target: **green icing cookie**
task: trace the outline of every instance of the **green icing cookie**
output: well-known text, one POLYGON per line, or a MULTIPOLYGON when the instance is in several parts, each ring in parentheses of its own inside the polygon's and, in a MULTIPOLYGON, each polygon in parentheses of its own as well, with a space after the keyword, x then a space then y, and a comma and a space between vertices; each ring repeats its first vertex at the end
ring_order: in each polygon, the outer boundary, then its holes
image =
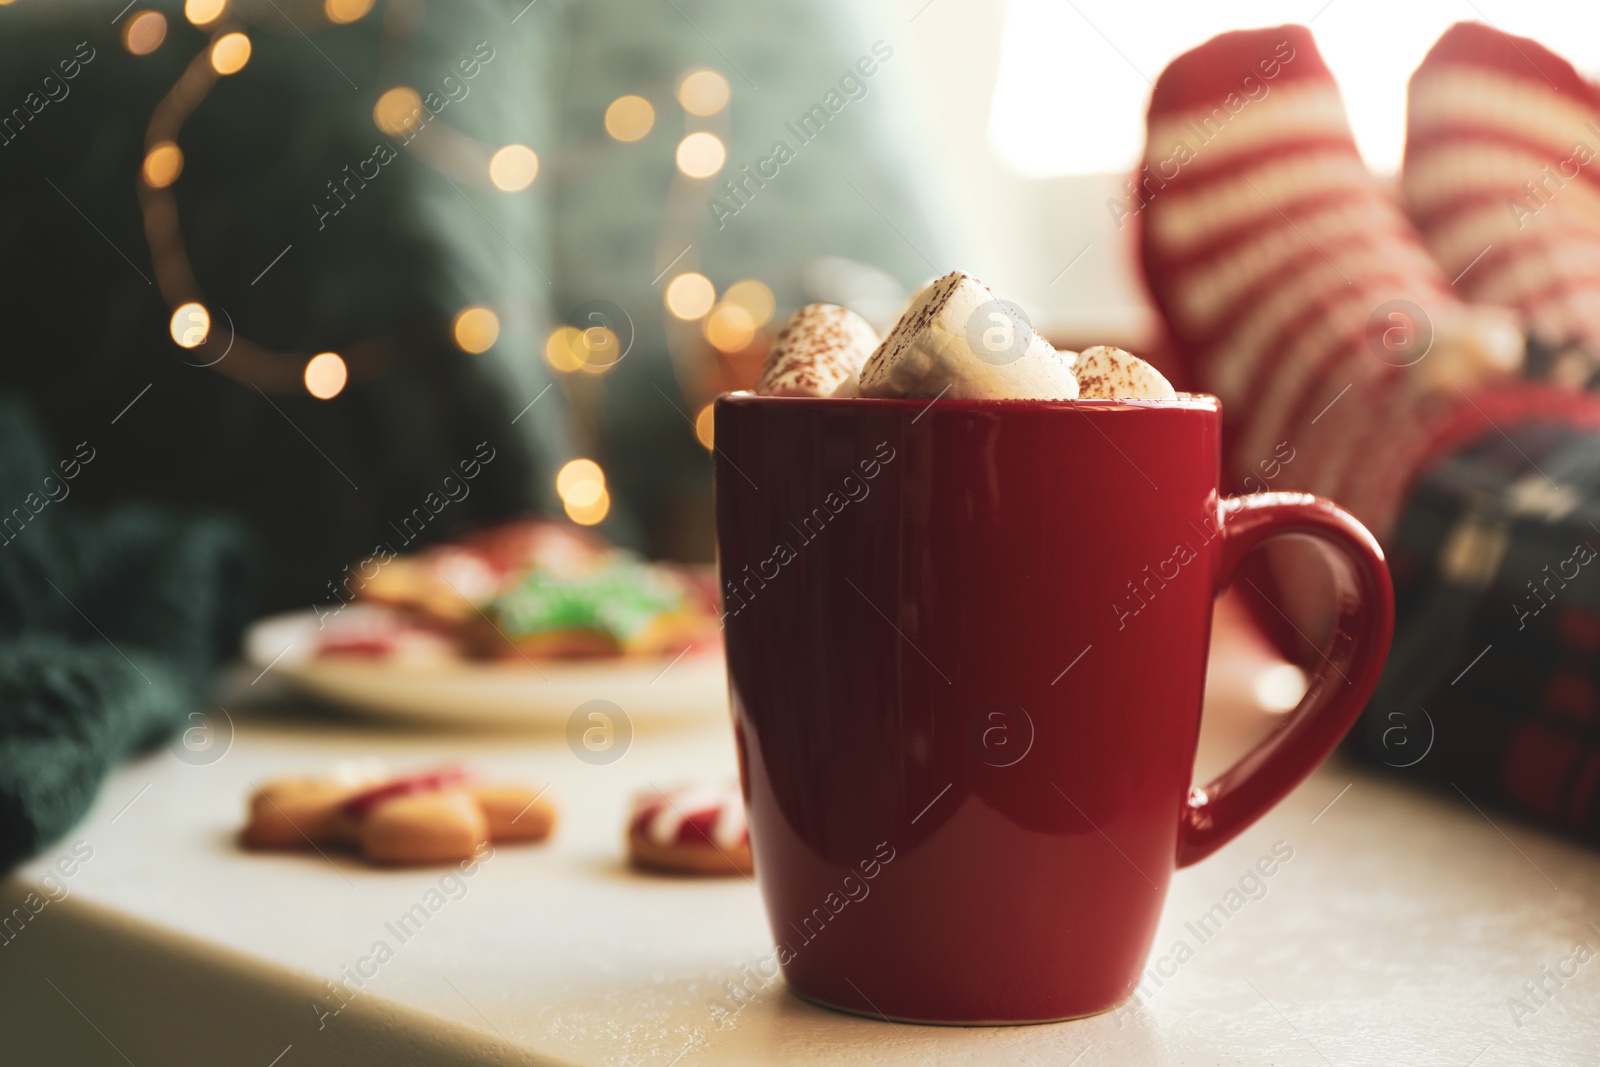
POLYGON ((662 615, 686 609, 686 599, 680 584, 654 567, 633 558, 620 556, 596 568, 571 574, 537 569, 496 600, 492 610, 504 634, 515 639, 568 629, 590 629, 606 632, 626 642, 662 615))

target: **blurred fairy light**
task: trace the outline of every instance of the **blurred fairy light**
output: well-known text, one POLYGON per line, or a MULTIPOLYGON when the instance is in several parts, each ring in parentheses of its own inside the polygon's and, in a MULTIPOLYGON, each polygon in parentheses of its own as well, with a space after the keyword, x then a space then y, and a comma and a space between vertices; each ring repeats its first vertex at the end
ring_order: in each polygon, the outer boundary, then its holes
POLYGON ((712 133, 702 131, 688 134, 679 144, 676 153, 677 167, 688 177, 698 179, 709 178, 721 170, 726 161, 727 153, 722 141, 712 133))
POLYGON ((1253 693, 1262 708, 1272 712, 1286 712, 1296 708, 1307 687, 1307 680, 1303 670, 1292 664, 1279 664, 1261 671, 1254 680, 1252 686, 1253 693))
POLYGON ((500 326, 497 315, 488 307, 474 306, 463 309, 455 318, 453 328, 455 342, 464 351, 470 354, 479 354, 491 348, 498 338, 500 326))
POLYGON ((304 372, 304 383, 307 390, 313 397, 324 400, 333 398, 342 392, 347 382, 348 372, 345 362, 338 354, 331 352, 324 352, 313 357, 306 365, 304 372))
POLYGON ((714 404, 707 404, 698 414, 694 423, 695 434, 702 446, 709 450, 714 449, 714 436, 713 432, 714 420, 714 404))
POLYGON ((654 126, 655 112, 649 101, 639 95, 626 95, 616 99, 608 106, 604 120, 606 131, 613 138, 622 142, 635 142, 646 136, 654 126))
POLYGON ((205 343, 209 333, 210 319, 208 310, 202 304, 191 302, 180 306, 173 312, 169 328, 173 340, 183 348, 191 349, 205 343))
POLYGON ((604 519, 610 508, 610 499, 603 470, 592 459, 580 458, 568 462, 559 471, 556 478, 556 488, 568 517, 581 525, 593 525, 604 519))
POLYGON ((666 288, 664 298, 668 311, 676 317, 686 321, 698 320, 710 311, 716 299, 715 288, 708 278, 696 272, 688 272, 674 277, 666 288))
POLYGON ((750 314, 740 305, 723 302, 704 320, 703 329, 705 337, 715 348, 724 353, 737 353, 748 347, 754 338, 756 327, 750 314))
POLYGON ((536 153, 525 145, 511 144, 503 147, 494 153, 489 164, 490 179, 497 189, 507 192, 516 192, 525 189, 533 183, 537 176, 539 163, 536 153))
POLYGON ((190 23, 197 26, 204 26, 216 21, 225 12, 227 5, 227 0, 186 0, 185 7, 185 16, 190 23))
POLYGON ((771 289, 758 280, 746 279, 733 283, 724 294, 724 301, 743 309, 748 314, 754 328, 758 329, 770 321, 775 311, 775 299, 771 289))
POLYGON ((581 371, 594 375, 600 375, 611 369, 620 359, 620 342, 616 334, 606 326, 596 326, 580 331, 578 340, 581 371))
POLYGON ((605 475, 597 463, 587 458, 580 458, 567 462, 558 472, 556 482, 557 491, 563 501, 580 505, 592 504, 605 489, 605 475))
POLYGON ((137 14, 126 23, 123 34, 123 43, 128 52, 137 56, 147 55, 155 51, 164 41, 167 31, 167 21, 165 15, 155 11, 145 11, 137 14))
POLYGON ((689 113, 698 116, 710 116, 722 110, 728 103, 731 93, 728 81, 718 72, 707 69, 693 72, 686 76, 680 84, 678 94, 680 105, 689 113))
POLYGON ((618 336, 606 326, 596 326, 583 330, 563 325, 551 331, 545 346, 545 360, 552 368, 563 373, 581 372, 593 375, 603 375, 621 360, 621 345, 618 336))
POLYGON ((547 340, 544 352, 546 361, 553 369, 565 373, 575 372, 583 368, 586 362, 581 354, 583 343, 582 332, 572 327, 563 325, 553 330, 547 340))
POLYGON ((373 114, 374 122, 381 131, 392 135, 400 134, 417 121, 422 109, 422 99, 415 89, 405 86, 398 86, 385 91, 375 104, 373 114))
POLYGON ((151 147, 145 158, 142 170, 143 177, 150 188, 161 189, 171 185, 181 174, 184 163, 183 153, 177 145, 170 141, 162 141, 151 147))
POLYGON ((250 59, 252 47, 249 37, 241 32, 232 32, 219 37, 211 49, 211 64, 218 74, 231 75, 243 69, 250 59))
POLYGON ((354 22, 366 15, 373 7, 374 0, 325 0, 324 10, 329 21, 338 24, 346 24, 354 22))
POLYGON ((580 525, 595 525, 601 522, 609 512, 611 502, 608 490, 602 486, 598 496, 591 504, 580 505, 564 502, 564 509, 568 517, 580 525))

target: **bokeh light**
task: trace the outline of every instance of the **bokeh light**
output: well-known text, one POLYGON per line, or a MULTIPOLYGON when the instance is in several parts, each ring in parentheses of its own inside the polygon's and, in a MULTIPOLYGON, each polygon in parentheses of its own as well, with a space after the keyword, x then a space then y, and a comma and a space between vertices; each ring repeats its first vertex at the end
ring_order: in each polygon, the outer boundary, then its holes
POLYGON ((609 496, 603 471, 595 461, 585 458, 568 461, 559 471, 556 478, 557 492, 569 517, 582 524, 591 525, 599 522, 609 510, 609 496))
POLYGON ((688 321, 696 320, 708 314, 716 300, 715 288, 708 278, 699 273, 689 272, 674 277, 665 290, 664 298, 667 309, 676 317, 688 321))
POLYGON ((489 169, 490 178, 497 189, 507 192, 521 191, 533 183, 538 173, 539 161, 536 153, 525 145, 511 144, 496 151, 490 160, 489 169))
POLYGON ((602 522, 609 512, 611 502, 608 490, 602 486, 596 499, 589 504, 581 505, 565 501, 563 503, 566 514, 575 523, 592 526, 602 522))
POLYGON ((123 32, 123 44, 129 53, 140 56, 147 55, 155 51, 164 41, 167 31, 167 21, 163 13, 152 11, 144 11, 135 15, 125 24, 123 32))
POLYGON ((398 86, 388 90, 381 95, 375 105, 373 113, 374 122, 382 132, 394 135, 404 132, 409 126, 419 121, 423 101, 417 91, 407 86, 398 86))
POLYGON ((210 319, 208 310, 202 304, 191 302, 179 306, 173 313, 170 322, 170 332, 174 341, 182 347, 191 349, 205 343, 209 333, 210 319))
POLYGON ((250 59, 252 47, 249 37, 240 32, 232 32, 219 37, 211 49, 211 65, 220 75, 231 75, 243 69, 250 59))
POLYGON ((566 373, 577 371, 584 367, 585 361, 582 351, 583 340, 581 331, 569 326, 559 326, 551 332, 547 340, 544 351, 546 362, 555 370, 566 373))
POLYGON ((698 179, 709 178, 721 170, 726 161, 727 153, 722 141, 712 133, 702 131, 689 134, 680 142, 676 152, 676 161, 679 168, 686 176, 698 179))
POLYGON ((582 372, 598 375, 605 373, 620 360, 621 346, 617 335, 607 327, 595 326, 581 331, 579 335, 579 352, 582 372))
POLYGON ((467 353, 478 354, 486 351, 494 345, 498 337, 500 326, 497 315, 488 307, 474 306, 462 310, 455 318, 453 328, 454 338, 458 346, 467 353))
POLYGON ((336 24, 346 24, 354 22, 366 15, 373 7, 374 0, 325 0, 324 9, 327 19, 336 24))
POLYGON ((185 16, 191 24, 198 26, 204 26, 217 20, 225 12, 227 5, 227 0, 186 0, 185 7, 185 16))
POLYGON ((731 93, 728 81, 718 72, 711 70, 698 70, 686 76, 680 84, 677 96, 682 107, 691 114, 699 116, 709 116, 722 110, 728 103, 731 93))
POLYGON ((694 422, 694 428, 696 436, 702 446, 709 450, 714 448, 714 404, 707 404, 699 413, 694 422))
POLYGON ((748 347, 754 338, 756 327, 749 313, 738 305, 725 302, 718 305, 702 325, 705 338, 716 348, 725 353, 739 352, 748 347))
POLYGON ((168 187, 178 178, 183 169, 184 159, 181 149, 172 141, 162 141, 151 147, 145 158, 142 171, 146 183, 152 188, 159 189, 168 187))
POLYGON ((304 381, 307 391, 313 396, 319 399, 331 399, 343 391, 348 378, 348 371, 345 363, 340 356, 332 352, 324 352, 313 357, 307 364, 304 371, 304 381))
POLYGON ((747 279, 736 282, 728 288, 724 295, 725 301, 741 308, 748 314, 754 327, 758 329, 770 321, 775 311, 775 299, 771 289, 758 280, 747 279))
POLYGON ((635 142, 646 136, 654 126, 655 112, 649 101, 639 95, 625 95, 615 100, 608 106, 604 120, 607 133, 616 140, 624 142, 635 142))

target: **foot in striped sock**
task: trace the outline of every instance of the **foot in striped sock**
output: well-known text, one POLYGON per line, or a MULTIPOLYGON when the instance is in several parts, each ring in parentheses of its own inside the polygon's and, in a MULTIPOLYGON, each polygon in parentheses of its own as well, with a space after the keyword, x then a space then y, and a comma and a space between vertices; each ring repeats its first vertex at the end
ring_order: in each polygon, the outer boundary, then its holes
POLYGON ((1227 463, 1237 481, 1285 445, 1298 457, 1275 487, 1310 490, 1345 503, 1379 533, 1387 528, 1415 471, 1442 447, 1488 430, 1485 418, 1512 419, 1529 403, 1517 390, 1497 389, 1485 397, 1474 386, 1518 368, 1522 337, 1503 312, 1469 307, 1458 298, 1398 207, 1369 174, 1353 142, 1337 88, 1304 26, 1225 34, 1172 62, 1154 87, 1138 215, 1145 275, 1193 380, 1224 400, 1227 463))
POLYGON ((1573 388, 1600 386, 1600 92, 1563 60, 1535 42, 1474 22, 1453 26, 1435 45, 1411 79, 1408 106, 1408 138, 1401 184, 1405 208, 1456 288, 1472 301, 1504 305, 1518 311, 1531 340, 1529 372, 1573 388))
MULTIPOLYGON (((1331 497, 1360 515, 1392 551, 1400 594, 1394 654, 1366 722, 1374 751, 1391 766, 1431 772, 1485 797, 1496 795, 1591 835, 1600 833, 1600 749, 1591 741, 1593 718, 1573 727, 1554 720, 1595 714, 1600 618, 1565 585, 1556 610, 1518 608, 1521 586, 1547 563, 1583 558, 1577 548, 1600 507, 1600 399, 1493 372, 1520 348, 1520 329, 1501 312, 1465 304, 1452 282, 1478 248, 1449 273, 1441 270, 1403 214, 1361 165, 1336 88, 1303 27, 1227 34, 1174 61, 1155 86, 1138 212, 1144 270, 1188 376, 1224 401, 1225 460, 1236 483, 1251 488, 1257 463, 1276 456, 1272 489, 1305 489, 1331 497), (1563 611, 1595 639, 1571 653, 1558 652, 1563 611), (1549 694, 1531 709, 1527 693, 1549 694)), ((1283 647, 1314 667, 1303 645, 1328 618, 1326 599, 1311 584, 1322 569, 1291 542, 1266 546, 1264 579, 1281 594, 1257 615, 1278 631, 1283 647)), ((1265 594, 1246 571, 1247 603, 1265 594)))

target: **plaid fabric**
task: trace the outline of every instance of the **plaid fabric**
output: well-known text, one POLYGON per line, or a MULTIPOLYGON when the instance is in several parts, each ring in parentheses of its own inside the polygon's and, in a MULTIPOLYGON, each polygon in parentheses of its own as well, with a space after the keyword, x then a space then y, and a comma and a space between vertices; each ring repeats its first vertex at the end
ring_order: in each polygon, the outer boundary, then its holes
POLYGON ((1397 594, 1397 634, 1385 674, 1356 735, 1372 757, 1391 767, 1460 790, 1476 803, 1497 802, 1591 840, 1600 839, 1600 549, 1600 432, 1548 424, 1489 434, 1438 463, 1416 485, 1388 546, 1397 594))

